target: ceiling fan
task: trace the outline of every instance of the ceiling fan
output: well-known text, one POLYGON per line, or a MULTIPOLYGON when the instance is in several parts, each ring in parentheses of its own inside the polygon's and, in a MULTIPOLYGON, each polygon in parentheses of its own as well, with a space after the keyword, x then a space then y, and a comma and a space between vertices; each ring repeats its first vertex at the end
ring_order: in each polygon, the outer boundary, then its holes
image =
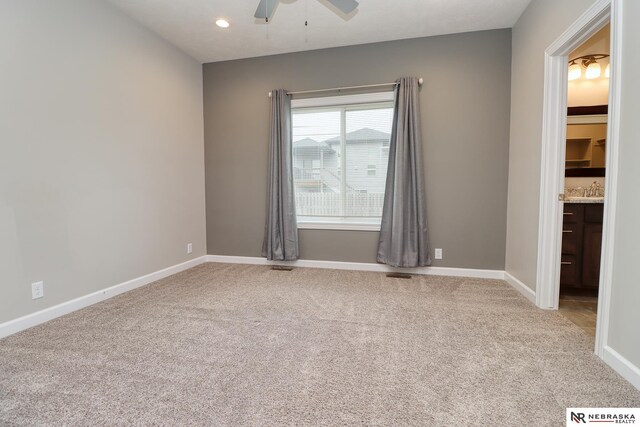
MULTIPOLYGON (((268 22, 272 15, 274 11, 276 6, 280 0, 261 0, 256 10, 254 17, 259 19, 263 19, 268 22)), ((349 14, 358 7, 359 3, 355 0, 326 0, 338 9, 345 14, 349 14)))

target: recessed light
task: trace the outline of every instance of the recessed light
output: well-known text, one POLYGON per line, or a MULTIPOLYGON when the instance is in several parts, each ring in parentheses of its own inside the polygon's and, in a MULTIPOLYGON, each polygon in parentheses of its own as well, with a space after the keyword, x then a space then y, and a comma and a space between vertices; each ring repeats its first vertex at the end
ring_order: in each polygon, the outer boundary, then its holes
POLYGON ((221 28, 227 28, 231 25, 230 24, 226 19, 219 19, 216 21, 216 25, 221 28))

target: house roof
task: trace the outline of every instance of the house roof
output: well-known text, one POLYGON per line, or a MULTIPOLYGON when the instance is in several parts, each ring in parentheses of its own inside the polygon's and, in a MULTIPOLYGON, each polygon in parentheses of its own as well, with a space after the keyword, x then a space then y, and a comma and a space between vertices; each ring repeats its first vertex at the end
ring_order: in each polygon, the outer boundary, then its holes
MULTIPOLYGON (((348 144, 357 143, 362 143, 378 141, 382 141, 384 145, 388 145, 390 138, 390 134, 369 128, 364 128, 354 131, 350 132, 346 134, 346 141, 348 144)), ((328 145, 338 144, 340 140, 339 136, 325 141, 328 145)))
POLYGON ((298 141, 293 141, 293 149, 317 150, 321 149, 325 151, 335 151, 325 142, 319 141, 309 138, 305 138, 298 141))

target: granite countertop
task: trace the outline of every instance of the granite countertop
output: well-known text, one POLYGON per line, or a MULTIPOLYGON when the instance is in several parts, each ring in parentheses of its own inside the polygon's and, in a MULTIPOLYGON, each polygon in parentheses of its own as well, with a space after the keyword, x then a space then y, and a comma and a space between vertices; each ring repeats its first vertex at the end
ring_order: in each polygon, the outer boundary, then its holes
POLYGON ((570 197, 572 196, 565 198, 565 203, 586 203, 603 204, 604 202, 604 197, 570 197))

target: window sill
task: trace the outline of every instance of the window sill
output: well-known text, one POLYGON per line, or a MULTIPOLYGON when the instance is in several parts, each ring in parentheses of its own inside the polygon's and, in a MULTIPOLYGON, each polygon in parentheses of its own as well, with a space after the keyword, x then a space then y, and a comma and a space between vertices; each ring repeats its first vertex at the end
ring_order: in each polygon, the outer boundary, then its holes
POLYGON ((298 222, 298 229, 332 230, 355 231, 380 231, 380 224, 372 223, 340 223, 318 222, 310 222, 306 221, 304 222, 298 222))

